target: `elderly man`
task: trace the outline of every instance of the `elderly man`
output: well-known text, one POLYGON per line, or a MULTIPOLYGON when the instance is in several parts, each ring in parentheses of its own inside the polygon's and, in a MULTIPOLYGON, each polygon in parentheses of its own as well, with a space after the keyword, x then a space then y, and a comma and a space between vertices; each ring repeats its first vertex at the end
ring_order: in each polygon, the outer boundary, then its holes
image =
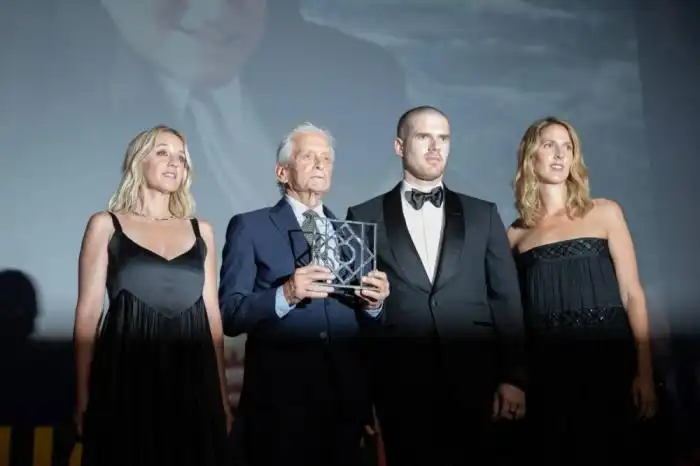
POLYGON ((309 123, 294 129, 280 144, 276 167, 277 180, 284 197, 274 206, 234 216, 229 223, 223 255, 219 296, 225 334, 229 336, 247 334, 244 384, 234 429, 241 455, 247 465, 351 466, 357 463, 363 427, 372 422, 365 371, 361 360, 359 336, 363 327, 381 323, 383 302, 390 292, 385 273, 371 270, 361 279, 371 288, 353 293, 338 293, 328 283, 335 275, 311 260, 310 245, 314 222, 321 223, 323 218, 336 218, 320 201, 330 188, 335 155, 330 134, 309 123))

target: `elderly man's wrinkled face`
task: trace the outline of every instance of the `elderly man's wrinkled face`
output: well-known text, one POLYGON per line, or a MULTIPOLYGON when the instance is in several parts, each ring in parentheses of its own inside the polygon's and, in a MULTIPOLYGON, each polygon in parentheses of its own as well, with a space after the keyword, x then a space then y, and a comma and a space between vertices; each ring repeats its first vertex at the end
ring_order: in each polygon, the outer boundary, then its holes
POLYGON ((101 0, 125 41, 142 57, 185 85, 198 85, 208 87, 217 87, 228 83, 258 45, 264 30, 266 11, 266 0, 101 0))
POLYGON ((277 166, 278 181, 285 183, 290 190, 297 193, 309 193, 324 194, 329 191, 331 184, 333 164, 333 153, 327 136, 319 132, 298 133, 294 139, 294 152, 288 163, 277 166))

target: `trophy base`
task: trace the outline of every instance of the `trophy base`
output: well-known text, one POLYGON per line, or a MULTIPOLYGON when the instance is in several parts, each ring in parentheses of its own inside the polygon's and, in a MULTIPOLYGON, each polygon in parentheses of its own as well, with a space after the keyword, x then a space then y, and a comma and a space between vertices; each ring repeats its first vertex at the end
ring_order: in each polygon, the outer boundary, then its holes
POLYGON ((335 283, 331 282, 318 281, 314 283, 316 283, 323 286, 330 287, 334 289, 343 290, 343 289, 356 290, 369 289, 374 287, 370 287, 372 286, 361 284, 335 283))

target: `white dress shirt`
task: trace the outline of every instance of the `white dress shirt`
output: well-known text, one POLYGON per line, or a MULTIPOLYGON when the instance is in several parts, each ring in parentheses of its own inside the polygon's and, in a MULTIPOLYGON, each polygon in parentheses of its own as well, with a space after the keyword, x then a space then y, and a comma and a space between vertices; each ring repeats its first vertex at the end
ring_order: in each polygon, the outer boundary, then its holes
MULTIPOLYGON (((301 227, 305 219, 304 215, 308 210, 312 210, 318 215, 317 220, 317 228, 321 231, 326 231, 330 234, 333 234, 332 227, 320 221, 326 217, 322 203, 312 209, 295 199, 289 196, 284 196, 290 205, 296 219, 301 227)), ((287 315, 296 306, 290 306, 285 298, 282 285, 276 291, 276 313, 281 318, 287 315)), ((377 309, 366 309, 366 312, 372 317, 377 318, 381 312, 382 308, 377 309)), ((331 244, 328 249, 330 254, 336 249, 331 244)), ((333 257, 329 257, 331 261, 337 264, 337 259, 333 257)))
POLYGON ((421 187, 413 186, 404 180, 401 189, 402 210, 408 231, 429 279, 433 283, 439 258, 444 220, 444 202, 440 207, 436 207, 430 202, 425 202, 421 209, 417 210, 406 199, 405 193, 414 189, 423 192, 429 192, 436 187, 442 186, 442 182, 429 187, 421 187))

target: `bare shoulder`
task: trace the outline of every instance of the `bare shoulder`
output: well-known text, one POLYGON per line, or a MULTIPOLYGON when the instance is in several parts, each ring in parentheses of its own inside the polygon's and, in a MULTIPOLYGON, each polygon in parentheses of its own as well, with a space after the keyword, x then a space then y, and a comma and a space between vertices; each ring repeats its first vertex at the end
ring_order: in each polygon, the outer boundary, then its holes
POLYGON ((86 228, 86 235, 95 236, 109 236, 114 230, 114 226, 112 218, 108 212, 102 211, 93 214, 89 217, 86 228))
POLYGON ((625 222, 623 210, 621 206, 616 202, 612 200, 603 198, 598 198, 593 200, 593 209, 591 212, 598 220, 609 226, 610 226, 625 222))
POLYGON ((84 232, 81 249, 81 254, 87 254, 91 255, 100 250, 106 247, 112 236, 115 230, 111 215, 107 212, 98 212, 90 216, 84 232))
POLYGON ((214 230, 212 224, 207 221, 201 219, 197 219, 202 237, 208 242, 213 242, 214 236, 214 230))
POLYGON ((522 240, 526 234, 528 230, 525 228, 520 219, 517 219, 508 227, 506 231, 509 242, 512 247, 516 247, 522 240))

